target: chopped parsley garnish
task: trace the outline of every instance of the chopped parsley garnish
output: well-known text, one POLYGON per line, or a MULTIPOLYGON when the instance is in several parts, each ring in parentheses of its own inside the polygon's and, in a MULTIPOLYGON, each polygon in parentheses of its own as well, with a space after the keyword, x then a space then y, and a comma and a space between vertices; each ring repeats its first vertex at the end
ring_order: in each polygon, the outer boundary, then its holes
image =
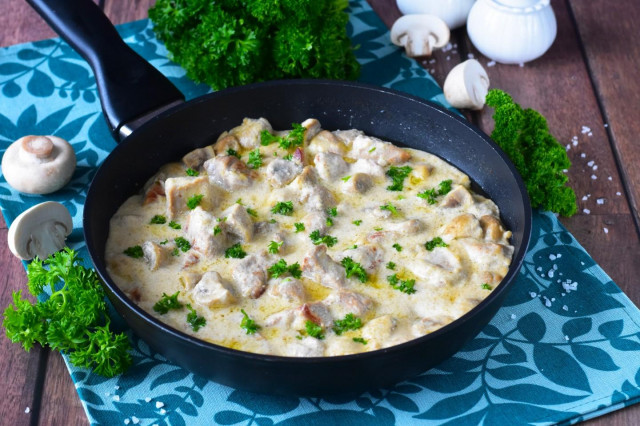
POLYGON ((437 237, 425 243, 425 247, 428 251, 432 251, 434 248, 439 247, 448 247, 448 244, 447 244, 443 241, 441 237, 437 237))
POLYGON ((268 252, 272 254, 277 254, 283 244, 283 242, 271 241, 270 242, 268 245, 268 252))
POLYGON ((370 153, 371 153, 375 151, 376 149, 376 147, 373 147, 367 151, 370 153))
POLYGON ((293 159, 293 155, 292 154, 288 154, 283 157, 284 160, 291 161, 293 159))
POLYGON ((352 246, 348 248, 351 249, 356 249, 359 247, 357 246, 359 245, 355 244, 352 246))
POLYGON ((166 217, 162 215, 157 215, 153 216, 149 223, 152 224, 162 224, 166 223, 166 217))
POLYGON ((483 283, 481 287, 483 289, 488 290, 492 290, 492 287, 487 283, 483 283))
POLYGON ((189 241, 182 237, 178 237, 173 240, 176 244, 177 248, 178 248, 183 252, 187 252, 191 247, 191 243, 190 245, 189 241))
POLYGON ((249 157, 247 163, 252 169, 256 169, 263 165, 262 156, 258 148, 257 148, 249 153, 249 157))
POLYGON ((181 229, 181 225, 174 221, 170 221, 168 225, 170 227, 173 229, 179 230, 181 229))
POLYGON ((216 225, 213 230, 213 234, 214 236, 220 234, 222 231, 220 226, 218 225, 216 225))
POLYGON ((347 314, 343 320, 335 320, 332 328, 334 332, 338 335, 340 335, 344 332, 350 330, 356 330, 362 327, 362 322, 360 318, 357 317, 352 313, 347 314))
POLYGON ((187 207, 192 210, 196 208, 201 202, 204 196, 203 194, 196 194, 188 199, 187 203, 187 207))
POLYGON ((196 332, 201 328, 206 325, 206 319, 202 316, 198 316, 197 312, 189 303, 186 306, 189 311, 190 311, 187 315, 187 321, 191 326, 194 332, 196 332))
POLYGON ((325 235, 323 236, 321 235, 319 230, 315 230, 309 235, 311 240, 314 245, 325 244, 329 247, 333 247, 337 242, 337 238, 329 235, 325 235))
POLYGON ((327 214, 331 217, 336 217, 337 215, 337 207, 333 207, 328 209, 327 210, 327 214))
POLYGON ((141 246, 140 245, 136 245, 136 246, 129 247, 123 251, 124 254, 130 257, 135 258, 142 258, 143 256, 143 251, 141 246))
POLYGON ((300 146, 303 144, 306 128, 297 123, 292 123, 292 130, 284 137, 280 137, 272 134, 267 130, 263 130, 261 133, 261 145, 266 146, 274 143, 278 143, 279 147, 283 149, 288 149, 292 147, 300 146))
POLYGON ((291 265, 287 265, 286 261, 284 259, 280 259, 280 260, 267 269, 270 278, 277 278, 284 274, 288 272, 295 278, 300 278, 302 272, 299 263, 297 262, 291 265))
POLYGON ((412 294, 416 292, 415 288, 414 290, 415 281, 414 279, 408 280, 403 280, 397 277, 397 274, 392 274, 394 275, 387 276, 387 281, 388 279, 390 285, 395 289, 407 294, 412 294))
POLYGON ((156 313, 165 314, 169 312, 169 310, 175 310, 180 309, 183 307, 182 303, 178 299, 180 291, 178 291, 170 296, 164 293, 159 301, 154 304, 153 309, 156 313))
POLYGON ((243 250, 239 242, 230 247, 225 250, 225 258, 237 258, 241 259, 245 257, 247 253, 243 250))
POLYGON ((168 243, 168 239, 166 239, 164 240, 159 243, 160 245, 164 245, 168 243))
POLYGON ((185 173, 189 176, 190 176, 194 177, 199 176, 199 172, 191 168, 187 168, 185 171, 185 173))
POLYGON ((246 210, 249 215, 253 217, 257 217, 258 216, 257 211, 249 207, 247 207, 246 210))
POLYGON ((391 261, 386 264, 386 268, 390 270, 395 270, 396 264, 393 262, 391 261))
POLYGON ((268 221, 268 222, 272 224, 273 224, 277 223, 276 219, 273 218, 268 221))
POLYGON ((295 233, 297 233, 305 230, 306 229, 304 224, 302 223, 294 223, 295 229, 295 233))
POLYGON ((369 342, 368 341, 361 337, 356 337, 352 338, 352 340, 357 343, 361 343, 361 344, 365 345, 369 342))
POLYGON ((417 196, 426 200, 430 204, 436 204, 436 197, 444 195, 451 191, 452 180, 444 180, 439 183, 438 190, 434 189, 435 188, 426 190, 421 193, 417 194, 417 196))
POLYGON ((362 220, 354 220, 352 223, 357 226, 361 226, 360 225, 362 222, 362 220))
POLYGON ((236 201, 236 205, 237 204, 244 206, 243 201, 242 203, 242 198, 238 198, 236 201))
POLYGON ((373 229, 376 231, 381 231, 384 229, 381 227, 374 227, 373 229))
POLYGON ((353 261, 353 259, 349 257, 342 258, 341 264, 345 269, 346 277, 349 278, 353 276, 359 279, 360 282, 365 283, 367 280, 367 276, 366 272, 360 263, 353 261))
POLYGON ((391 166, 389 170, 385 174, 392 179, 392 184, 385 189, 392 191, 399 191, 403 190, 403 186, 404 180, 411 172, 412 168, 408 166, 399 167, 391 166))
POLYGON ((324 339, 324 337, 323 330, 321 326, 313 322, 314 321, 307 320, 305 324, 305 329, 307 334, 310 336, 320 340, 324 339))
POLYGON ((236 150, 229 148, 226 152, 228 156, 235 156, 236 158, 240 158, 240 156, 236 150))
POLYGON ((397 250, 395 251, 401 252, 402 250, 402 246, 400 244, 396 243, 395 242, 392 246, 392 247, 397 250))
POLYGON ((347 182, 351 177, 351 175, 347 175, 349 176, 346 176, 340 179, 344 182, 347 182))
POLYGON ((285 215, 289 216, 293 214, 294 209, 292 201, 287 201, 285 202, 277 202, 276 204, 271 210, 272 213, 277 214, 285 215))
POLYGON ((334 223, 332 218, 331 217, 327 217, 326 222, 327 226, 332 227, 334 223))
POLYGON ((394 205, 389 202, 387 204, 380 206, 380 209, 389 211, 394 216, 398 216, 399 214, 399 213, 394 205))
POLYGON ((172 250, 171 255, 175 257, 178 256, 179 256, 180 252, 178 248, 176 247, 172 250))
POLYGON ((242 315, 243 313, 243 318, 241 322, 240 327, 244 329, 248 335, 253 334, 254 334, 261 328, 254 320, 250 318, 246 312, 242 308, 241 311, 242 315))

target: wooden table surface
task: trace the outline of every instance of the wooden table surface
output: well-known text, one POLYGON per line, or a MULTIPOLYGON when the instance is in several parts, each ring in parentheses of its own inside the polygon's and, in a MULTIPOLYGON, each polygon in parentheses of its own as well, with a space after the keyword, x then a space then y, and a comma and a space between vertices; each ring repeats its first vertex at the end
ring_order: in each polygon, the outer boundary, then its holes
MULTIPOLYGON (((640 304, 640 149, 638 143, 640 132, 640 30, 640 2, 636 0, 551 0, 558 24, 558 34, 552 48, 541 58, 522 67, 510 65, 485 66, 493 87, 507 90, 522 106, 534 108, 547 117, 551 131, 564 146, 577 136, 579 143, 568 152, 573 165, 568 175, 578 197, 578 215, 561 221, 636 305, 640 304), (583 125, 591 128, 592 136, 581 133, 583 125), (597 204, 596 199, 604 199, 604 204, 597 204), (591 160, 597 165, 597 171, 593 170, 591 160)), ((34 424, 53 425, 87 424, 87 419, 60 354, 37 348, 26 354, 18 344, 11 344, 3 334, 0 340, 0 383, 4 397, 0 399, 0 423, 8 425, 34 424)), ((0 47, 56 36, 23 0, 4 0, 0 18, 0 47)), ((422 62, 441 85, 451 68, 472 53, 484 66, 490 61, 474 49, 463 28, 452 32, 453 50, 434 53, 435 63, 422 62)), ((6 245, 7 226, 0 217, 0 309, 10 304, 11 291, 25 286, 26 278, 22 265, 10 252, 6 245)), ((145 18, 148 8, 155 0, 100 0, 99 4, 115 24, 145 18)), ((591 420, 591 424, 624 425, 640 424, 640 404, 591 420)), ((389 27, 400 15, 393 0, 368 0, 389 27)), ((466 116, 487 132, 491 132, 491 112, 486 109, 466 116)))

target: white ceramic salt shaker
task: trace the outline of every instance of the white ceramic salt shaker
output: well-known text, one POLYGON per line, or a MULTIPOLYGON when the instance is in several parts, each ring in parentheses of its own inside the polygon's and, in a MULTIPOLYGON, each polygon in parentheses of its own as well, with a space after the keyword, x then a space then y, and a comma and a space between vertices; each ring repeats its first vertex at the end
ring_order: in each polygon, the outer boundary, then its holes
POLYGON ((498 62, 506 64, 519 64, 531 61, 541 56, 550 48, 557 34, 557 25, 555 16, 550 4, 550 0, 478 0, 472 7, 467 20, 467 29, 469 37, 476 48, 484 55, 498 62))
POLYGON ((464 25, 470 10, 476 0, 397 0, 398 9, 405 15, 412 14, 429 14, 437 16, 443 20, 451 30, 464 25))

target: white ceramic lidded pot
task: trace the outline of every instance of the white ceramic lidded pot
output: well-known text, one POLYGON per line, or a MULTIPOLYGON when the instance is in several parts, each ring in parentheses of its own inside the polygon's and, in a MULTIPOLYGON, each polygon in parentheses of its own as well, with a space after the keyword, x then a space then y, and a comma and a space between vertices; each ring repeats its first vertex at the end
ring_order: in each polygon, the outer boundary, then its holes
POLYGON ((397 0, 398 9, 405 15, 412 14, 429 14, 437 16, 443 20, 451 30, 464 25, 470 10, 476 0, 397 0))
POLYGON ((549 0, 478 0, 470 11, 467 22, 467 32, 474 46, 484 55, 498 62, 506 64, 518 64, 531 61, 543 55, 551 46, 557 34, 557 23, 549 0))

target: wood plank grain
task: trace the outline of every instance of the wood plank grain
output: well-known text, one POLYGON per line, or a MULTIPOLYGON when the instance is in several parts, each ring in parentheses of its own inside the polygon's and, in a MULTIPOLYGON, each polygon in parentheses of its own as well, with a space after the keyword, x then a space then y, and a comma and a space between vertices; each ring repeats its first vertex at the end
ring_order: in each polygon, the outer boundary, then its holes
MULTIPOLYGON (((34 394, 38 400, 40 395, 36 388, 39 363, 42 352, 39 345, 30 350, 27 354, 20 344, 12 342, 7 338, 3 328, 0 339, 0 387, 3 391, 3 397, 0 401, 0 412, 2 416, 0 423, 10 425, 21 425, 30 423, 37 418, 37 412, 34 408, 34 394), (27 407, 29 412, 25 413, 27 407)), ((12 301, 12 292, 21 289, 26 293, 26 279, 22 263, 13 256, 5 243, 8 231, 3 218, 0 215, 0 270, 0 310, 3 311, 12 301)))
POLYGON ((124 1, 112 0, 105 0, 104 9, 105 13, 114 24, 118 24, 135 20, 143 19, 148 17, 147 11, 155 2, 155 0, 137 0, 122 2, 124 1))
POLYGON ((55 352, 51 352, 48 357, 45 381, 44 382, 43 395, 40 410, 40 425, 82 425, 89 424, 87 416, 82 405, 63 359, 59 353, 55 352))
POLYGON ((637 141, 640 133, 640 122, 637 118, 637 113, 640 103, 640 49, 639 33, 640 11, 637 0, 621 0, 613 2, 604 0, 594 0, 584 1, 568 0, 570 4, 584 48, 593 80, 608 124, 614 150, 619 160, 622 176, 625 182, 636 221, 640 224, 640 152, 637 141))

